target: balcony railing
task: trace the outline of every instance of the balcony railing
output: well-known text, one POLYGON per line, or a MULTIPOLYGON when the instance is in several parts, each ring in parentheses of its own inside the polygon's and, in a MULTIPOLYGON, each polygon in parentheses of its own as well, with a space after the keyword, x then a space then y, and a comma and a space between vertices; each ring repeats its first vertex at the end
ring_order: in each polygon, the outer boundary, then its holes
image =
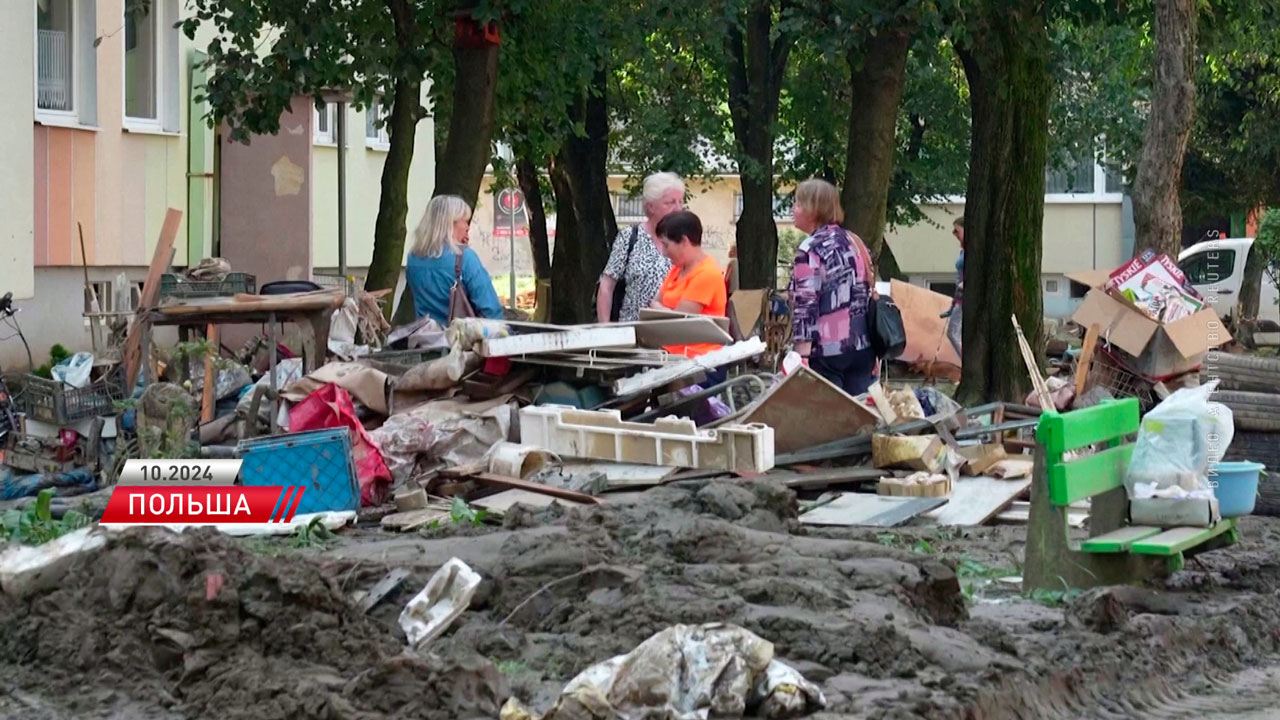
POLYGON ((67 31, 49 30, 38 30, 38 72, 37 103, 39 108, 52 110, 67 111, 72 110, 71 79, 71 59, 69 37, 67 31))

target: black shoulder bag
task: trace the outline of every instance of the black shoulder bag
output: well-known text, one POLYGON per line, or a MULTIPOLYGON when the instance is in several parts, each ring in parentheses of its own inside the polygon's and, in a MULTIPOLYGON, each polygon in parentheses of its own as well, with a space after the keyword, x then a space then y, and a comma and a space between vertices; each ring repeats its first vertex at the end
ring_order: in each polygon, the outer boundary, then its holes
POLYGON ((626 287, 625 271, 628 266, 638 238, 639 225, 634 225, 629 239, 624 269, 622 277, 618 278, 613 291, 612 304, 610 314, 610 320, 616 322, 620 319, 620 315, 625 295, 626 287))

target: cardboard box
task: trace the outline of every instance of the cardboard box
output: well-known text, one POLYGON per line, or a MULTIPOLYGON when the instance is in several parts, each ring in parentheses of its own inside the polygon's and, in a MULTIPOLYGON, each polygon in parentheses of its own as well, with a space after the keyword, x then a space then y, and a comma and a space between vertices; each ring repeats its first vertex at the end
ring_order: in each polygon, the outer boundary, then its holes
POLYGON ((1160 498, 1135 499, 1130 501, 1130 512, 1131 524, 1164 528, 1179 527, 1210 527, 1221 519, 1217 498, 1204 499, 1200 498, 1160 498))
POLYGON ((903 436, 876 434, 872 438, 872 448, 873 464, 878 468, 899 468, 937 473, 945 469, 946 455, 946 447, 937 435, 903 436))
POLYGON ((978 476, 984 475, 995 465, 1008 458, 1006 450, 1002 444, 980 444, 959 448, 959 453, 965 461, 962 471, 965 475, 978 476))
MULTIPOLYGON (((1159 379, 1196 369, 1201 365, 1207 352, 1230 341, 1231 337, 1212 308, 1208 307, 1171 323, 1157 322, 1128 302, 1113 296, 1096 285, 1087 295, 1071 319, 1082 326, 1099 325, 1101 339, 1132 357, 1131 368, 1150 379, 1159 379)), ((1081 274, 1071 279, 1081 282, 1092 277, 1081 274)))

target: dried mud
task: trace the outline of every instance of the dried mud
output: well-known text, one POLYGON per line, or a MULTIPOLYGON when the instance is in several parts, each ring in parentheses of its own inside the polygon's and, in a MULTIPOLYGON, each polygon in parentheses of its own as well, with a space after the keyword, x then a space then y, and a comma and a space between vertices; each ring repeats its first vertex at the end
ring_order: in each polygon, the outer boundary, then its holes
POLYGON ((1280 704, 1276 654, 1280 649, 1280 521, 1247 518, 1240 547, 1209 554, 1160 588, 1092 592, 1055 607, 1023 598, 990 577, 1017 572, 1024 537, 1020 528, 812 531, 797 524, 794 495, 766 482, 703 482, 656 488, 636 502, 570 510, 516 508, 499 528, 434 529, 421 536, 391 536, 360 530, 327 551, 278 550, 276 554, 208 532, 131 531, 73 571, 59 590, 22 601, 0 597, 0 718, 491 718, 511 693, 537 708, 548 706, 564 682, 589 665, 628 650, 671 623, 736 622, 774 643, 778 654, 821 685, 831 705, 822 718, 1094 718, 1235 717, 1280 704), (400 608, 440 565, 456 555, 485 578, 467 613, 422 656, 406 653, 396 621, 400 608), (347 598, 397 566, 410 570, 410 578, 367 616, 357 612, 347 598))

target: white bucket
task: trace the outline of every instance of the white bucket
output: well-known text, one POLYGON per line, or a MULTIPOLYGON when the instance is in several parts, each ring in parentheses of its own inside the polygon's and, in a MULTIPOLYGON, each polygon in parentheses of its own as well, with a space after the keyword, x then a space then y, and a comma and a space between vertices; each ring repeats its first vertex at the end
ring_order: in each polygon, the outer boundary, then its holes
POLYGON ((560 458, 553 453, 537 446, 503 442, 494 447, 490 456, 489 469, 493 474, 524 479, 539 472, 552 463, 560 463, 560 458))

